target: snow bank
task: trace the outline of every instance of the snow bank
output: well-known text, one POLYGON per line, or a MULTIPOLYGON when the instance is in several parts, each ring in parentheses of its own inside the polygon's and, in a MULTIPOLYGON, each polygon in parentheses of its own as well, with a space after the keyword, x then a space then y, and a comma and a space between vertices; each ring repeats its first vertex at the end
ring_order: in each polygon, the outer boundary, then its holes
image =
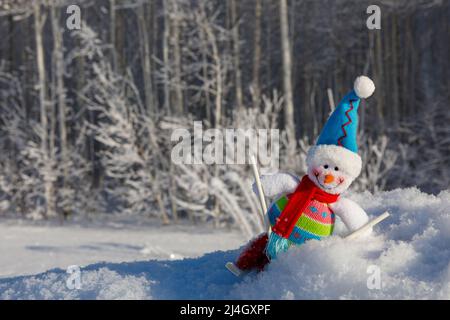
MULTIPOLYGON (((348 242, 336 235, 320 242, 314 241, 283 254, 269 266, 267 271, 242 278, 236 278, 223 267, 226 261, 234 260, 240 250, 207 254, 200 258, 175 261, 152 261, 115 264, 107 263, 92 265, 82 269, 82 288, 78 290, 68 290, 65 285, 68 274, 61 270, 51 270, 45 273, 33 276, 19 277, 0 280, 0 297, 4 299, 111 299, 145 299, 334 299, 389 299, 393 298, 406 299, 450 299, 450 191, 445 191, 436 196, 424 194, 415 189, 406 189, 380 193, 374 196, 368 193, 350 195, 372 215, 377 215, 388 209, 392 216, 377 226, 372 236, 348 242), (381 287, 369 289, 367 284, 376 272, 380 274, 381 287)), ((343 225, 338 225, 338 233, 344 233, 343 225)))

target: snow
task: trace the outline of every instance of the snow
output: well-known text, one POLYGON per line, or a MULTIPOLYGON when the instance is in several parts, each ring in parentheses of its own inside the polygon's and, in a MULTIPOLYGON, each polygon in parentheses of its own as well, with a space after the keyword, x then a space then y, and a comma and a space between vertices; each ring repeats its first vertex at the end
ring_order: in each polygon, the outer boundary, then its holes
MULTIPOLYGON (((53 269, 37 275, 5 278, 0 280, 0 298, 5 299, 223 299, 430 299, 450 299, 450 190, 444 191, 435 196, 422 193, 416 188, 377 193, 373 195, 369 193, 349 194, 350 198, 356 201, 373 217, 388 209, 392 216, 377 226, 371 236, 349 242, 336 235, 320 242, 312 241, 303 246, 289 250, 271 263, 266 271, 259 274, 251 274, 242 278, 236 278, 224 268, 225 262, 234 260, 240 249, 209 253, 197 258, 187 258, 179 260, 149 260, 118 263, 106 262, 89 265, 81 269, 81 290, 71 290, 66 287, 67 274, 64 269, 53 269), (367 286, 375 269, 379 271, 381 288, 367 286)), ((193 248, 199 244, 190 240, 197 235, 185 236, 183 245, 193 248)), ((340 223, 337 227, 337 234, 347 232, 340 223)), ((134 230, 128 234, 133 237, 134 230)))
POLYGON ((127 262, 147 259, 168 260, 181 259, 185 257, 197 257, 207 252, 218 250, 225 250, 237 247, 244 241, 242 235, 237 231, 229 231, 208 227, 204 225, 194 226, 187 225, 161 226, 159 219, 150 219, 146 217, 117 217, 96 217, 94 221, 75 221, 59 225, 51 222, 35 221, 35 222, 0 219, 0 278, 39 273, 52 268, 61 268, 65 270, 69 265, 78 265, 82 266, 102 261, 115 262, 127 262))

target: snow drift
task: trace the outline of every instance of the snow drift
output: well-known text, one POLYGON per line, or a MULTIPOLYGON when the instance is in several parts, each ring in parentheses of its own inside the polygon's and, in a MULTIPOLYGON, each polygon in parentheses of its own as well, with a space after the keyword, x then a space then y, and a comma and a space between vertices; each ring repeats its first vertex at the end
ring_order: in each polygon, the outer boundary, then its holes
MULTIPOLYGON (((373 216, 388 210, 392 216, 377 226, 370 237, 349 242, 342 239, 337 235, 320 242, 314 241, 283 254, 262 273, 249 275, 243 278, 236 278, 224 268, 224 263, 235 259, 240 251, 215 252, 196 259, 187 259, 175 261, 151 261, 127 263, 99 263, 82 268, 81 290, 69 290, 66 286, 67 275, 64 270, 56 269, 38 275, 9 278, 0 280, 0 298, 7 299, 298 299, 450 299, 450 190, 444 191, 435 196, 422 193, 416 189, 406 189, 380 193, 374 196, 369 193, 353 194, 349 197, 362 205, 367 212, 373 216), (369 289, 367 283, 374 267, 380 271, 381 288, 369 289)), ((336 228, 338 234, 346 233, 342 224, 338 224, 336 228)))

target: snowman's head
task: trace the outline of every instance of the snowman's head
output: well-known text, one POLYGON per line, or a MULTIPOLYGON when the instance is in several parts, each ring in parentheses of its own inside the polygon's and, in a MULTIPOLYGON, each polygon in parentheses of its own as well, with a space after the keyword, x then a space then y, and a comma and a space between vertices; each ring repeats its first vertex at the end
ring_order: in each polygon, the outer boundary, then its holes
POLYGON ((361 157, 357 154, 358 148, 357 144, 358 110, 361 99, 367 98, 373 94, 375 86, 372 80, 365 76, 360 76, 355 80, 353 89, 341 100, 339 104, 333 111, 327 120, 318 138, 315 146, 311 147, 308 153, 306 161, 308 169, 307 173, 310 179, 314 182, 316 186, 328 193, 333 194, 340 194, 345 191, 360 173, 362 165, 361 157))
POLYGON ((331 194, 340 194, 346 190, 357 176, 360 174, 362 163, 360 156, 356 153, 342 147, 334 145, 319 145, 311 147, 308 152, 306 160, 308 177, 315 183, 315 185, 324 191, 331 194))

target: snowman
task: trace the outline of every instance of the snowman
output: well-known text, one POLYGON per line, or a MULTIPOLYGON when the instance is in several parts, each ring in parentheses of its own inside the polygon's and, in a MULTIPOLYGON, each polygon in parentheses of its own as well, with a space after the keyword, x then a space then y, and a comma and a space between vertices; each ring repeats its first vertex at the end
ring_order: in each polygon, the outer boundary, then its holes
MULTIPOLYGON (((284 252, 293 246, 299 246, 310 240, 319 240, 333 234, 336 216, 338 216, 350 231, 354 231, 366 224, 369 220, 368 215, 359 205, 341 195, 361 173, 362 162, 357 150, 358 109, 361 99, 370 97, 375 89, 374 83, 368 77, 360 76, 355 80, 353 90, 345 96, 329 117, 315 145, 309 149, 306 157, 307 173, 301 179, 294 175, 287 173, 280 173, 262 176, 261 182, 265 195, 274 200, 270 206, 267 213, 271 228, 270 234, 264 234, 253 241, 241 254, 236 263, 237 267, 241 270, 248 271, 253 269, 262 270, 269 261, 277 258, 280 252, 284 252)), ((252 189, 257 193, 255 184, 252 189)))

